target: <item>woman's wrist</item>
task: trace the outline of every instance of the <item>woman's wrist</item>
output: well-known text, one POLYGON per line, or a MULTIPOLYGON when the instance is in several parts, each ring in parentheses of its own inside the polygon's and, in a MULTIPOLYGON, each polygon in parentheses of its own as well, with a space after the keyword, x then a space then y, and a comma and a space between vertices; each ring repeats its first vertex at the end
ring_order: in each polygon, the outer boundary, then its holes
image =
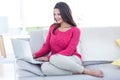
POLYGON ((36 58, 36 56, 37 55, 33 54, 33 58, 36 58))

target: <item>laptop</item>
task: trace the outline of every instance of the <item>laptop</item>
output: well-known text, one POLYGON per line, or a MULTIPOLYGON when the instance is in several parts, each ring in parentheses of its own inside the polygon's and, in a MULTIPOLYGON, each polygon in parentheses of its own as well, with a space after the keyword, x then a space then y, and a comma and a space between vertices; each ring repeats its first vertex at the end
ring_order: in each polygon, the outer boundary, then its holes
POLYGON ((21 60, 22 60, 35 64, 41 64, 44 62, 40 61, 36 61, 35 59, 33 59, 31 48, 29 42, 29 41, 21 39, 11 39, 13 48, 15 55, 16 59, 21 60))

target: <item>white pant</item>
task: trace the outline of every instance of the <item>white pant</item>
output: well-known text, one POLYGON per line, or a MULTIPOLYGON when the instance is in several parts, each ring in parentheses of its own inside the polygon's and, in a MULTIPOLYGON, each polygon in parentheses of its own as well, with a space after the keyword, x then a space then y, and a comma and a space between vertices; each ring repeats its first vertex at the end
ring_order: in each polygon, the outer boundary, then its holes
POLYGON ((43 74, 48 75, 70 75, 75 72, 80 73, 82 73, 84 69, 83 65, 82 67, 82 62, 81 61, 78 57, 74 55, 75 56, 65 56, 58 54, 51 56, 50 61, 48 62, 46 62, 41 65, 41 69, 43 73, 43 74))

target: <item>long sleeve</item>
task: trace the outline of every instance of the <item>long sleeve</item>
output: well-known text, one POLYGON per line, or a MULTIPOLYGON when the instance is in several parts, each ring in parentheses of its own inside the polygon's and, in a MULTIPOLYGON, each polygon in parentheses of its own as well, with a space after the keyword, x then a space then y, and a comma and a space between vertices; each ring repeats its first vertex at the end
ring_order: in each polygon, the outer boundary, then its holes
POLYGON ((80 30, 78 29, 74 29, 74 31, 72 35, 71 39, 68 46, 66 47, 67 48, 62 51, 58 52, 60 54, 68 56, 74 55, 72 54, 77 51, 76 50, 76 49, 79 42, 80 34, 80 30))
POLYGON ((48 33, 48 34, 46 38, 46 40, 41 49, 40 49, 35 53, 35 57, 41 57, 47 54, 51 51, 50 44, 51 32, 51 26, 48 33))

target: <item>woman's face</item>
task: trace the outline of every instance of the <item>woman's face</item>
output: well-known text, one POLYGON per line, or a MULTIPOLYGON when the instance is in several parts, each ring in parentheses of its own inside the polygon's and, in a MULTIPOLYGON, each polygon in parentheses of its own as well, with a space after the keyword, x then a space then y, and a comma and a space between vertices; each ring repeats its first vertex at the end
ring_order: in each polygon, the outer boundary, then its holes
POLYGON ((59 9, 55 8, 54 11, 54 18, 57 23, 62 23, 63 21, 63 20, 60 13, 59 9))

